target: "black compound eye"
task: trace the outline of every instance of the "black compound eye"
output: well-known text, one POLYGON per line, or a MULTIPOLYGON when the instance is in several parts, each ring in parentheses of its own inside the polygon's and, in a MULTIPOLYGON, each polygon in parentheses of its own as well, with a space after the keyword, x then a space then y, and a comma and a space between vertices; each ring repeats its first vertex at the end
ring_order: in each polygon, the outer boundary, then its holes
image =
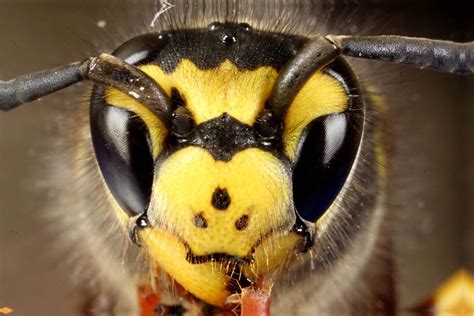
MULTIPOLYGON (((142 213, 147 209, 150 198, 153 176, 154 159, 152 153, 153 152, 148 130, 145 124, 138 115, 121 108, 108 105, 105 99, 105 87, 95 86, 92 93, 90 114, 92 139, 97 160, 103 176, 111 192, 122 208, 131 216, 142 213)), ((114 55, 131 64, 138 65, 146 64, 155 60, 162 49, 167 44, 168 36, 159 34, 147 34, 131 39, 123 44, 112 53, 114 55)))
POLYGON ((113 55, 120 58, 128 63, 135 65, 141 65, 149 63, 157 59, 158 55, 168 42, 168 36, 155 33, 150 33, 135 37, 126 42, 116 49, 113 53, 113 55))
POLYGON ((359 147, 361 135, 361 123, 358 118, 346 113, 340 113, 319 118, 307 127, 307 133, 300 152, 299 158, 295 166, 293 176, 294 203, 297 211, 303 219, 314 222, 324 214, 333 202, 341 190, 348 176, 354 162, 359 147))
POLYGON ((133 216, 144 212, 149 202, 153 178, 153 157, 147 129, 143 121, 135 114, 119 108, 102 104, 104 101, 99 97, 101 88, 95 88, 93 93, 96 97, 91 110, 91 129, 94 148, 97 160, 105 181, 114 197, 129 215, 133 216))
POLYGON ((365 113, 363 99, 358 97, 361 92, 356 78, 349 65, 342 60, 333 63, 325 72, 330 75, 343 86, 347 94, 352 96, 349 100, 348 108, 345 112, 323 116, 312 121, 305 129, 301 139, 298 157, 293 170, 293 190, 295 207, 298 213, 303 219, 313 222, 317 221, 329 208, 341 191, 354 164, 361 142, 365 113))

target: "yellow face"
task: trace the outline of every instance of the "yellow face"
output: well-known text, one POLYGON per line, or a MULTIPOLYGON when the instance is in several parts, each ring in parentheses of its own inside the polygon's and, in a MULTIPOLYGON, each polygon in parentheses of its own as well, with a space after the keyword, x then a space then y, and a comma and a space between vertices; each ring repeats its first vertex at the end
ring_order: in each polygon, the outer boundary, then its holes
MULTIPOLYGON (((281 152, 276 152, 255 146, 244 147, 234 151, 224 159, 220 158, 209 148, 191 144, 172 151, 166 151, 166 140, 169 133, 159 119, 134 99, 112 88, 106 90, 106 102, 111 105, 128 110, 141 118, 149 131, 153 155, 156 162, 150 202, 146 211, 150 226, 139 231, 139 236, 147 251, 156 264, 195 296, 212 305, 222 306, 225 300, 232 292, 232 286, 240 286, 239 279, 244 278, 252 282, 263 276, 273 275, 301 249, 308 240, 294 229, 297 217, 293 202, 291 165, 295 158, 299 140, 306 125, 319 116, 345 111, 348 103, 346 93, 337 80, 324 73, 316 73, 298 93, 285 118, 281 152)), ((184 58, 170 74, 155 65, 145 65, 140 68, 157 82, 170 97, 175 88, 183 99, 185 108, 189 111, 196 127, 227 115, 236 124, 252 127, 263 110, 278 75, 278 71, 269 66, 262 66, 252 70, 242 70, 227 59, 215 68, 204 70, 184 58)))

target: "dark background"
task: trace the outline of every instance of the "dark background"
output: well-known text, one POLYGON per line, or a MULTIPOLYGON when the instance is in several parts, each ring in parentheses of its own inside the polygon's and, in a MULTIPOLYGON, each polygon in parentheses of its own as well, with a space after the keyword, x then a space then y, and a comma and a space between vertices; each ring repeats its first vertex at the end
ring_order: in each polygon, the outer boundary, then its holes
MULTIPOLYGON (((388 198, 391 215, 395 228, 396 253, 402 305, 408 306, 425 298, 444 280, 461 266, 474 267, 474 162, 474 79, 418 70, 375 62, 358 62, 356 66, 363 69, 365 81, 375 85, 386 99, 389 107, 392 133, 390 144, 392 152, 391 185, 388 198)), ((65 98, 77 97, 78 89, 74 87, 6 114, 0 112, 0 307, 5 305, 17 310, 13 315, 73 315, 77 297, 72 296, 68 273, 57 272, 61 263, 49 255, 51 241, 45 234, 40 212, 41 206, 48 196, 44 188, 47 179, 38 178, 38 170, 44 169, 43 157, 49 149, 50 140, 60 133, 51 123, 65 98)), ((109 51, 121 41, 139 33, 144 21, 151 21, 158 4, 148 5, 154 1, 115 1, 33 0, 29 1, 1 0, 0 5, 0 80, 82 59, 103 50, 109 51), (107 21, 103 29, 96 24, 101 20, 107 21)), ((351 1, 325 1, 322 10, 327 10, 328 31, 340 29, 345 33, 378 34, 397 34, 464 41, 474 40, 474 29, 468 1, 359 1, 359 8, 351 1)), ((271 5, 271 1, 255 1, 254 5, 271 5)))

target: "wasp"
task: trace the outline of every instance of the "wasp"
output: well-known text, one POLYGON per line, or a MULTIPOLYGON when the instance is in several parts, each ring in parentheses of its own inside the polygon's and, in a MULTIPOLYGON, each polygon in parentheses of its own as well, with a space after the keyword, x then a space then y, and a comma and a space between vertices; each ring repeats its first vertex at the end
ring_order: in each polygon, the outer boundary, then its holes
MULTIPOLYGON (((379 100, 369 96, 345 57, 352 57, 398 63, 461 75, 470 75, 474 68, 474 44, 397 36, 359 36, 325 35, 311 37, 261 30, 241 21, 216 21, 204 27, 148 33, 133 38, 119 46, 115 51, 51 70, 24 76, 0 83, 0 108, 6 111, 84 80, 94 83, 89 98, 89 118, 83 142, 89 141, 88 154, 93 157, 97 181, 89 183, 90 199, 98 199, 97 192, 104 192, 100 208, 107 212, 105 221, 114 223, 115 230, 106 234, 118 234, 146 266, 143 273, 118 272, 111 265, 109 273, 123 273, 136 287, 146 279, 143 275, 161 274, 159 282, 152 281, 152 292, 159 293, 153 308, 165 314, 197 310, 201 313, 222 313, 237 306, 244 315, 249 302, 263 296, 253 307, 267 313, 270 308, 277 314, 324 312, 393 313, 396 308, 391 262, 376 251, 380 246, 390 247, 390 238, 385 234, 383 196, 386 175, 383 126, 376 123, 383 120, 383 106, 379 100), (336 290, 346 293, 360 290, 363 294, 341 302, 334 287, 317 273, 309 278, 305 272, 310 266, 317 270, 324 266, 343 284, 336 290), (302 288, 297 295, 287 290, 293 283, 302 288), (178 299, 166 297, 171 290, 178 299)), ((126 299, 103 303, 99 298, 87 311, 136 314, 140 308, 133 292, 126 291, 126 299)), ((89 254, 107 249, 89 248, 89 254)))

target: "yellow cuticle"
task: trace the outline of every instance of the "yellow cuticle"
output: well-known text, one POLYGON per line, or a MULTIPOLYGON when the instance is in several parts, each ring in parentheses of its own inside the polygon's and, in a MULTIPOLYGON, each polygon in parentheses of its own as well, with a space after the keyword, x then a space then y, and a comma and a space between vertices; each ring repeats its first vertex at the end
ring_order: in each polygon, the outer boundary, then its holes
POLYGON ((260 67, 254 70, 241 70, 231 62, 227 60, 215 68, 203 70, 188 60, 183 59, 172 73, 165 73, 158 65, 145 65, 141 69, 149 75, 170 95, 172 88, 176 88, 185 100, 186 106, 191 112, 197 124, 219 117, 222 113, 226 113, 245 124, 253 125, 257 116, 262 110, 266 101, 269 97, 275 80, 278 74, 274 68, 267 66, 260 67))
POLYGON ((189 263, 186 259, 186 250, 184 244, 175 236, 159 228, 150 228, 139 231, 139 235, 148 252, 154 261, 159 263, 160 267, 175 279, 179 283, 185 287, 188 291, 200 299, 212 305, 222 307, 226 298, 230 295, 227 289, 229 278, 221 268, 220 263, 210 262, 199 264, 195 264, 189 263))

